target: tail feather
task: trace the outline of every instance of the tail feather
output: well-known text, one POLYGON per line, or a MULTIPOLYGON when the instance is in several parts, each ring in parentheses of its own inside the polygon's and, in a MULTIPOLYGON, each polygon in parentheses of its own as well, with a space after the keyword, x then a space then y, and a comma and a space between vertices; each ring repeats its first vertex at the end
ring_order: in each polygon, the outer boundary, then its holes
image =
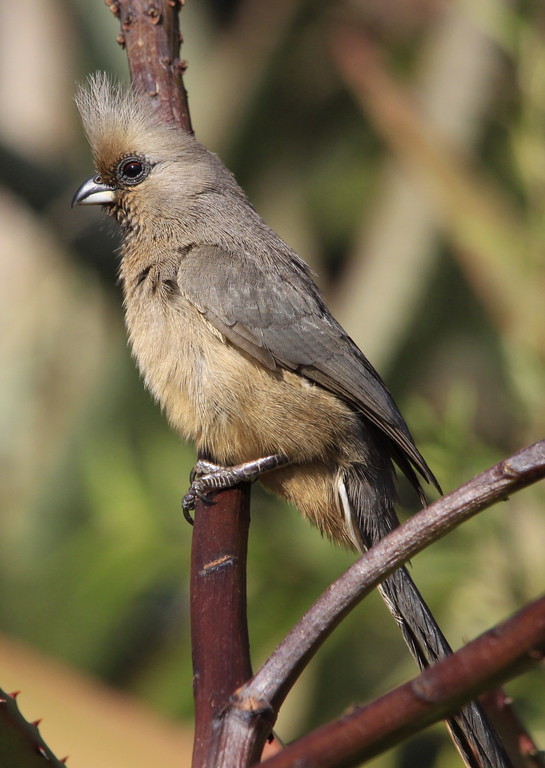
MULTIPOLYGON (((375 471, 366 464, 353 464, 339 480, 339 486, 344 485, 343 492, 339 494, 345 517, 351 516, 352 522, 350 528, 357 547, 362 551, 370 548, 399 524, 394 511, 395 495, 392 471, 375 471)), ((387 606, 400 628, 407 646, 422 669, 451 654, 451 649, 429 609, 405 567, 401 567, 380 584, 379 590, 387 606)), ((512 768, 512 764, 497 734, 477 702, 471 702, 447 722, 452 738, 467 766, 471 768, 512 768)))

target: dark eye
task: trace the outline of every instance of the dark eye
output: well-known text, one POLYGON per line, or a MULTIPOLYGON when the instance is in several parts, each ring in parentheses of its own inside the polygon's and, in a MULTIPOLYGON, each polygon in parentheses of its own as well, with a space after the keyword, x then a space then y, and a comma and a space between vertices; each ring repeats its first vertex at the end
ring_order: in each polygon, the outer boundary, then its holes
POLYGON ((118 167, 117 172, 119 179, 126 184, 136 184, 143 180, 147 175, 149 171, 149 167, 142 159, 133 157, 122 160, 118 167))
POLYGON ((133 179, 137 178, 143 171, 143 167, 141 163, 137 161, 132 161, 124 164, 122 168, 122 172, 123 176, 133 179))

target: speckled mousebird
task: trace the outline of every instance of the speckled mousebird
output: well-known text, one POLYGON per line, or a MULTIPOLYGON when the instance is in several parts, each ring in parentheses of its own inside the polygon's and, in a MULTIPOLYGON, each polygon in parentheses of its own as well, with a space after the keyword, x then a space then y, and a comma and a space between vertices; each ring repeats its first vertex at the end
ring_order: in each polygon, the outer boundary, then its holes
MULTIPOLYGON (((204 460, 198 465, 183 507, 190 510, 196 497, 258 476, 263 485, 291 503, 327 536, 344 546, 364 551, 396 526, 394 462, 423 497, 419 477, 438 487, 437 481, 415 445, 406 424, 379 375, 329 311, 306 263, 260 218, 233 177, 220 160, 179 127, 160 122, 149 99, 112 84, 105 75, 95 75, 76 98, 93 154, 97 173, 80 187, 72 204, 100 204, 121 225, 122 237, 120 273, 130 345, 147 387, 161 405, 173 427, 185 438, 193 441, 204 460)), ((451 651, 405 568, 401 568, 385 580, 380 590, 420 665, 426 666, 451 651)), ((471 703, 450 725, 468 765, 503 766, 509 764, 478 706, 471 703)))

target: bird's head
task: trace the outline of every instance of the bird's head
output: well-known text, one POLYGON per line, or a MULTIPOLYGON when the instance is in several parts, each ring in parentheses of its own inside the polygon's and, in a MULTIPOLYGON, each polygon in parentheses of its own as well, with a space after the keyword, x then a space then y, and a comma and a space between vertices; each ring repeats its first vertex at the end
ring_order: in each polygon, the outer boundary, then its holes
POLYGON ((80 88, 76 101, 94 157, 96 173, 82 184, 74 196, 72 205, 100 204, 124 226, 129 229, 165 218, 178 218, 198 196, 228 184, 226 170, 215 156, 202 147, 192 136, 174 125, 161 123, 148 96, 131 92, 110 81, 106 75, 99 73, 90 78, 88 87, 80 88))

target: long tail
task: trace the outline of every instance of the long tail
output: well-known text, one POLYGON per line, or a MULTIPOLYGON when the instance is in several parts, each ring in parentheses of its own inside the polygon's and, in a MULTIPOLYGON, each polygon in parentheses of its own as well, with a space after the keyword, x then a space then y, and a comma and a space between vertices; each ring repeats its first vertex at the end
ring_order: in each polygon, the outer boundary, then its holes
MULTIPOLYGON (((345 516, 354 534, 356 544, 362 552, 374 545, 398 524, 394 509, 395 495, 389 472, 375 472, 371 478, 368 465, 354 464, 344 472, 338 484, 345 516), (383 479, 383 486, 377 485, 377 476, 383 479)), ((406 643, 421 669, 430 665, 452 653, 451 649, 424 600, 406 569, 402 567, 389 576, 379 587, 382 597, 400 628, 406 643)), ((512 764, 497 734, 478 703, 472 701, 447 723, 453 739, 463 759, 470 768, 512 768, 512 764)))

